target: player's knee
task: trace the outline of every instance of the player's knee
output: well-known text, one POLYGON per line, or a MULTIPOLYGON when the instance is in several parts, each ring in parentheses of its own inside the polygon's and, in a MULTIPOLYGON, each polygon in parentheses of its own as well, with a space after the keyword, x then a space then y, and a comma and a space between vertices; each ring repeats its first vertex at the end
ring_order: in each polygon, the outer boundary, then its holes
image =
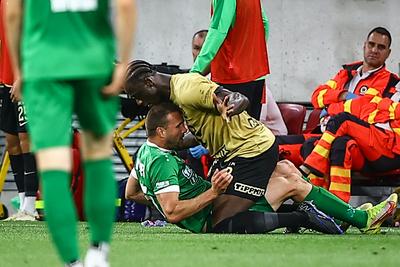
POLYGON ((7 151, 12 155, 20 154, 22 153, 19 139, 17 135, 8 134, 6 133, 5 135, 6 139, 6 143, 7 151))
POLYGON ((277 164, 273 174, 275 176, 281 176, 285 177, 292 174, 293 173, 297 173, 298 171, 294 164, 290 161, 285 159, 280 161, 277 164))
POLYGON ((49 148, 41 149, 36 152, 36 160, 38 169, 41 171, 60 170, 70 172, 72 167, 71 150, 69 147, 53 147, 49 148))
POLYGON ((21 133, 23 134, 19 134, 20 140, 20 146, 22 150, 23 153, 29 153, 30 151, 30 141, 29 137, 27 133, 21 133))

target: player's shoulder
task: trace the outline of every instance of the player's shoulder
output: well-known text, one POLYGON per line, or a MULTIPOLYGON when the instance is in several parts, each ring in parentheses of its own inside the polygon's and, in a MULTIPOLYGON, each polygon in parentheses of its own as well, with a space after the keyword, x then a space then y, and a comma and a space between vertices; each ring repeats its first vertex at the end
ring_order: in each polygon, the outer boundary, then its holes
POLYGON ((153 144, 146 143, 146 153, 148 157, 150 157, 152 162, 155 163, 163 163, 161 164, 167 163, 171 164, 176 162, 180 159, 174 154, 177 154, 173 151, 161 148, 153 144))
POLYGON ((194 83, 199 84, 203 83, 212 84, 214 83, 211 81, 206 77, 198 73, 194 73, 185 73, 172 75, 172 79, 173 83, 178 84, 192 84, 194 83))

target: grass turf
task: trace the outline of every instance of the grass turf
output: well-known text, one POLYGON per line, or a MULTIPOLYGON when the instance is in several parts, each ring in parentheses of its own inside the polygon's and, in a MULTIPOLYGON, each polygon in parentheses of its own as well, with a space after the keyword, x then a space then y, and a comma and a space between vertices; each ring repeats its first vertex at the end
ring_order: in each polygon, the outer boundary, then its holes
MULTIPOLYGON (((272 266, 276 267, 285 266, 336 266, 340 267, 351 266, 369 267, 376 266, 397 266, 398 261, 396 257, 400 238, 400 229, 383 229, 384 233, 377 235, 363 235, 352 229, 347 235, 333 236, 310 233, 284 235, 281 230, 270 234, 258 235, 238 235, 192 234, 173 226, 169 226, 162 228, 146 228, 136 223, 116 223, 110 257, 111 265, 116 267, 123 266, 164 266, 168 267, 191 266, 211 267, 216 266, 272 266)), ((4 267, 13 266, 62 266, 50 241, 44 222, 0 222, 0 266, 4 267)), ((88 245, 88 231, 86 223, 80 223, 79 227, 81 255, 83 255, 88 245)))

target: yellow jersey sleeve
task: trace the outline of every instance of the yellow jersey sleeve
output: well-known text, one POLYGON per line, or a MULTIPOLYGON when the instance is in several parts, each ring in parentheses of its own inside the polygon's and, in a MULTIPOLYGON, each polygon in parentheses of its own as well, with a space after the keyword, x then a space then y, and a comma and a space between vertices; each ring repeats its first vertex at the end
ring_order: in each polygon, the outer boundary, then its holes
POLYGON ((170 84, 171 90, 171 100, 179 106, 184 106, 189 107, 193 109, 197 109, 217 112, 213 102, 213 94, 216 89, 219 85, 211 81, 205 77, 197 73, 190 73, 188 74, 177 74, 172 76, 170 84))

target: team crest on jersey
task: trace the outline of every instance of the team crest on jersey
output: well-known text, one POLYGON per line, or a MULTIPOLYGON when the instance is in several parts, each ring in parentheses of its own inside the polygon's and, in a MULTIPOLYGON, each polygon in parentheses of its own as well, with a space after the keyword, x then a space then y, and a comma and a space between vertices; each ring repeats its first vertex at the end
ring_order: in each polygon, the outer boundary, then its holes
POLYGON ((185 167, 182 171, 182 175, 187 179, 188 179, 191 184, 194 185, 196 183, 197 179, 197 177, 193 170, 190 167, 186 166, 185 167))
POLYGON ((359 91, 360 93, 360 95, 365 95, 366 91, 367 93, 368 87, 369 86, 365 86, 365 85, 361 87, 359 91))
POLYGON ((241 183, 237 182, 234 185, 234 190, 239 192, 255 196, 259 197, 265 194, 265 189, 259 188, 241 183))

